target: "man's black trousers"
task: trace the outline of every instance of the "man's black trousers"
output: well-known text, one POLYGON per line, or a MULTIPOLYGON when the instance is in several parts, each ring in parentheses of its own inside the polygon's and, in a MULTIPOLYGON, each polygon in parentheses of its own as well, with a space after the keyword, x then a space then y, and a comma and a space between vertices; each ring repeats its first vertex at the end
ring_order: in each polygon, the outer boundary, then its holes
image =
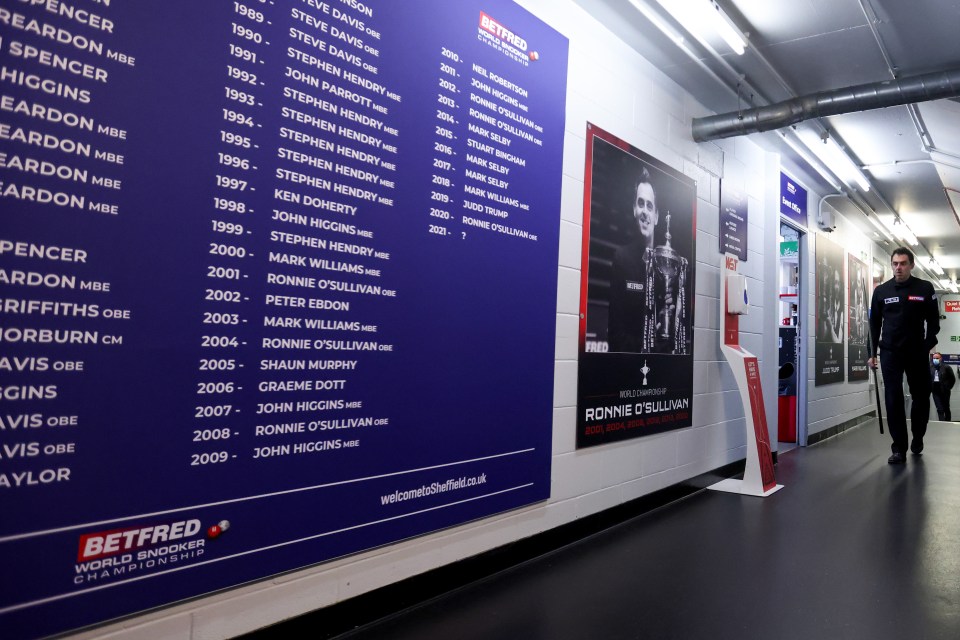
POLYGON ((908 449, 908 437, 906 425, 905 400, 903 390, 903 377, 906 377, 912 401, 911 408, 911 428, 914 438, 923 438, 926 431, 930 408, 931 384, 927 349, 920 348, 895 351, 880 349, 880 365, 885 387, 885 399, 888 427, 893 441, 890 449, 895 452, 906 453, 908 449))
POLYGON ((934 389, 933 398, 937 411, 938 415, 940 421, 951 421, 950 398, 950 390, 945 390, 941 389, 939 392, 934 389))

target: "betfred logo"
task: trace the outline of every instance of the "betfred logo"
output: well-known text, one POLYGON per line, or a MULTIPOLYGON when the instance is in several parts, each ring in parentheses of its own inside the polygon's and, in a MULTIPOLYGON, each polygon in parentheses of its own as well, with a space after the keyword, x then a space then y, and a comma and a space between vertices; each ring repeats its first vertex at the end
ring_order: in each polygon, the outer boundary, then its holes
POLYGON ((167 524, 105 531, 80 535, 77 562, 85 562, 99 558, 106 557, 165 542, 193 537, 203 528, 199 520, 191 519, 167 524))
POLYGON ((481 11, 480 16, 480 28, 490 33, 502 41, 511 45, 522 52, 527 52, 528 45, 526 41, 499 23, 488 15, 481 11))

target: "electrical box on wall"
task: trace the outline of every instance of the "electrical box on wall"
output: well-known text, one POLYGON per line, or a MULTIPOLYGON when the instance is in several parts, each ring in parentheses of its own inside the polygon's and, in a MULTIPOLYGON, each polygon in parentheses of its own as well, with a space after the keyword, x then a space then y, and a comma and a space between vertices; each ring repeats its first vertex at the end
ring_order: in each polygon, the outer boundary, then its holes
POLYGON ((831 210, 827 209, 820 212, 818 216, 817 222, 820 229, 826 232, 833 232, 837 226, 835 213, 831 210))
POLYGON ((731 274, 727 276, 727 313, 733 315, 746 315, 749 311, 749 304, 747 288, 747 282, 745 276, 738 274, 731 274))

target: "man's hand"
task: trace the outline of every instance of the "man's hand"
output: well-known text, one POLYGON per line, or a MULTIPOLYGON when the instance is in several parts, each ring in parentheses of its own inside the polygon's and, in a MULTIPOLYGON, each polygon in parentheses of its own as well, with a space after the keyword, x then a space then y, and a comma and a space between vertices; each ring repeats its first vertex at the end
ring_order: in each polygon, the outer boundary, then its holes
POLYGON ((874 357, 869 357, 867 361, 868 366, 872 369, 876 370, 877 368, 877 359, 874 357))

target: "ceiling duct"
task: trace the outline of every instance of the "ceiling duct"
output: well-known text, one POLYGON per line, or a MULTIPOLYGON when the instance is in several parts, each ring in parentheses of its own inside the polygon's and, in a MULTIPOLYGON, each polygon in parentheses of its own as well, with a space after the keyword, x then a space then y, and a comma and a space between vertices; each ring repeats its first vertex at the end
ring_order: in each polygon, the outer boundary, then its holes
POLYGON ((747 110, 693 119, 692 132, 694 141, 700 142, 778 129, 809 119, 960 96, 960 69, 866 84, 801 96, 774 104, 747 110))

